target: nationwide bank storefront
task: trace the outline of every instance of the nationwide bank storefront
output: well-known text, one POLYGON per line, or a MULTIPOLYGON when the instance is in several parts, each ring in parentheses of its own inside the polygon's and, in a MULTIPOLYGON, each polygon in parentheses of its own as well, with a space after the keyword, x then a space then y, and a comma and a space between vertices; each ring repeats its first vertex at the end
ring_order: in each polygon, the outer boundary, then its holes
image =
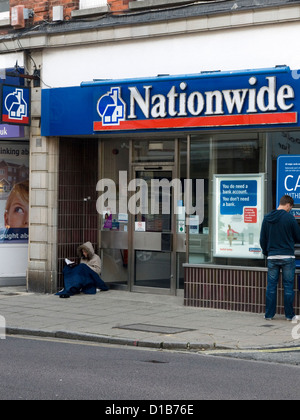
POLYGON ((92 241, 103 260, 103 279, 113 287, 148 293, 184 294, 185 305, 257 312, 263 312, 266 282, 266 263, 259 244, 260 228, 264 214, 276 206, 280 194, 287 193, 295 198, 294 216, 300 221, 300 131, 299 122, 300 100, 300 72, 290 70, 287 66, 268 69, 205 73, 175 76, 161 76, 147 79, 97 80, 75 87, 46 89, 42 91, 42 136, 59 139, 58 198, 58 273, 62 271, 64 257, 76 256, 76 247, 83 241, 92 241))

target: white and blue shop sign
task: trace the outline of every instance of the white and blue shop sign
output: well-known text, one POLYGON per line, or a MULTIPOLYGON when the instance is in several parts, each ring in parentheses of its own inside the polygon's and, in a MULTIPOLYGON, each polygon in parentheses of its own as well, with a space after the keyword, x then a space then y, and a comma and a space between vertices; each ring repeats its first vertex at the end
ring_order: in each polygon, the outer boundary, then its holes
POLYGON ((17 75, 14 69, 7 69, 0 73, 0 124, 23 126, 30 125, 30 115, 31 93, 30 87, 24 87, 24 79, 20 76, 25 72, 21 68, 20 71, 17 75))
POLYGON ((42 136, 87 135, 113 133, 194 130, 268 128, 299 128, 300 96, 300 80, 298 71, 291 71, 289 67, 278 67, 278 68, 229 72, 218 72, 176 76, 163 76, 146 79, 104 80, 83 83, 77 87, 46 89, 42 91, 42 136))
POLYGON ((6 124, 13 124, 21 126, 30 125, 30 88, 26 87, 6 85, 2 84, 0 87, 0 94, 1 98, 0 107, 0 122, 6 124))

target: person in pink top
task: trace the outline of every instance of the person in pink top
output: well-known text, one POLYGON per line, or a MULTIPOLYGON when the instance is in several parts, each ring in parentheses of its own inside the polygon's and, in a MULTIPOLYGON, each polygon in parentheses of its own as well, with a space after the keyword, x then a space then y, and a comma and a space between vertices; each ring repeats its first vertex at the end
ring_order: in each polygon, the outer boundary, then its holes
POLYGON ((231 227, 231 225, 228 225, 227 236, 227 238, 229 242, 230 246, 232 246, 232 242, 234 238, 234 234, 239 234, 238 232, 234 231, 231 227))

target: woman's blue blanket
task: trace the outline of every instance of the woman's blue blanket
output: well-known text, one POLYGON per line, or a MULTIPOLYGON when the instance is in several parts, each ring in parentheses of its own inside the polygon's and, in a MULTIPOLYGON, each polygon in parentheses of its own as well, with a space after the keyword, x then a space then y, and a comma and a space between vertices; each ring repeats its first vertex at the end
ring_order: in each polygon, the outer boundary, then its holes
POLYGON ((84 264, 80 264, 74 267, 66 266, 63 271, 64 279, 64 289, 55 294, 59 296, 64 295, 68 295, 70 296, 81 293, 88 294, 96 294, 96 289, 100 289, 106 292, 109 288, 108 287, 96 272, 93 271, 88 265, 84 264))

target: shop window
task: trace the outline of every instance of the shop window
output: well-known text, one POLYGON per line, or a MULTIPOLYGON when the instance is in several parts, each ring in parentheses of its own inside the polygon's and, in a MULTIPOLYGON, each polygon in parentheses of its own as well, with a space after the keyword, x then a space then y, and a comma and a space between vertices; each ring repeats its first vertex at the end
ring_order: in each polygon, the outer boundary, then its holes
MULTIPOLYGON (((207 137, 195 135, 191 137, 190 170, 191 179, 204 179, 204 218, 201 226, 189 226, 189 263, 200 264, 250 265, 259 266, 263 264, 261 257, 257 258, 259 246, 259 234, 260 228, 257 213, 262 218, 264 196, 260 194, 264 186, 263 179, 265 170, 265 146, 264 136, 250 133, 234 135, 230 134, 207 137), (221 183, 223 178, 235 180, 235 186, 224 200, 228 200, 228 207, 236 205, 240 207, 237 211, 228 211, 230 222, 222 219, 218 227, 221 231, 214 235, 220 210, 219 203, 215 202, 215 197, 221 187, 216 191, 215 180, 218 179, 221 183), (224 241, 224 254, 215 252, 215 240, 224 241), (249 202, 249 208, 246 219, 245 214, 241 214, 245 206, 241 205, 241 199, 249 202), (253 185, 257 208, 253 210, 250 187, 253 185), (251 250, 251 254, 243 254, 244 247, 251 250), (231 220, 235 221, 236 229, 232 225, 231 220), (249 188, 245 181, 249 180, 249 188), (250 222, 245 225, 245 220, 250 222), (235 232, 232 236, 231 229, 235 232)), ((194 202, 197 200, 194 193, 194 202)), ((228 186, 224 183, 224 188, 228 186)))
POLYGON ((163 140, 157 141, 140 140, 134 142, 133 158, 134 162, 140 163, 153 162, 174 162, 175 154, 175 144, 173 140, 169 141, 163 140))
MULTIPOLYGON (((126 236, 128 231, 128 213, 118 213, 120 196, 121 198, 125 194, 127 200, 127 192, 122 191, 120 187, 120 176, 126 176, 129 183, 128 165, 129 159, 129 142, 122 140, 117 140, 109 139, 109 141, 103 141, 102 146, 102 179, 108 179, 114 184, 116 196, 113 203, 114 209, 111 207, 109 202, 105 203, 105 209, 100 215, 100 219, 102 235, 102 241, 106 245, 102 247, 103 269, 103 277, 105 281, 111 284, 126 285, 128 280, 128 245, 126 236), (123 242, 118 238, 114 236, 114 232, 122 232, 123 242)), ((104 192, 99 190, 99 195, 104 192)))
POLYGON ((268 133, 267 137, 268 147, 268 164, 269 168, 268 173, 270 179, 269 192, 268 197, 272 197, 268 202, 269 206, 268 210, 275 208, 276 204, 276 192, 277 158, 282 155, 300 155, 300 131, 285 131, 283 132, 276 132, 268 133))
POLYGON ((0 0, 0 21, 9 18, 9 0, 0 0))
MULTIPOLYGON (((128 166, 129 158, 129 143, 119 140, 111 140, 103 143, 103 150, 104 148, 103 156, 105 156, 102 167, 103 169, 102 179, 108 179, 115 185, 115 202, 113 202, 113 207, 115 208, 116 212, 111 207, 109 202, 105 203, 107 206, 101 215, 101 231, 123 231, 127 232, 128 222, 128 214, 122 214, 117 213, 119 206, 119 202, 122 191, 120 191, 120 176, 124 176, 125 172, 127 175, 127 182, 129 182, 128 166)), ((127 190, 125 193, 127 199, 127 190)), ((101 192, 105 192, 98 190, 101 192)))

